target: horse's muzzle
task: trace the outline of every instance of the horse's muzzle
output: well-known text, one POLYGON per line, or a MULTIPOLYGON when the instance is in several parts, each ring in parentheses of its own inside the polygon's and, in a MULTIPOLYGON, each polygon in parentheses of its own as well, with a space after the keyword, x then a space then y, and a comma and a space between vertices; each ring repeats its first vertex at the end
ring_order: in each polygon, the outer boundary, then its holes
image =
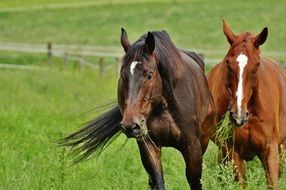
POLYGON ((124 134, 129 138, 140 138, 142 135, 141 129, 139 125, 135 123, 127 124, 121 123, 120 127, 124 134))
POLYGON ((230 112, 230 117, 232 126, 239 127, 243 127, 243 126, 248 119, 249 118, 248 116, 248 112, 242 112, 241 114, 233 113, 235 112, 230 112))

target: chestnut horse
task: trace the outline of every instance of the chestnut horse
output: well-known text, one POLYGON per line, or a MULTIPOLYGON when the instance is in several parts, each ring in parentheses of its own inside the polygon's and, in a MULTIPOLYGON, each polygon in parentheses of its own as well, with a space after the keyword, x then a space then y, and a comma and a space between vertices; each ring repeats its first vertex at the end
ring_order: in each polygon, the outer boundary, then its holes
POLYGON ((141 37, 132 45, 128 42, 127 33, 122 28, 121 43, 126 53, 122 60, 122 64, 118 86, 118 106, 107 112, 77 132, 64 139, 61 143, 75 147, 76 154, 83 152, 82 158, 89 157, 91 153, 104 149, 114 138, 121 130, 129 138, 135 138, 139 148, 142 162, 149 176, 149 184, 152 189, 165 189, 163 175, 161 160, 161 147, 174 147, 182 153, 186 164, 186 173, 187 179, 191 188, 197 190, 201 188, 202 156, 207 147, 211 134, 214 116, 213 107, 213 102, 204 73, 204 65, 202 61, 195 53, 182 50, 176 48, 165 31, 159 32, 149 32, 141 37))
POLYGON ((214 99, 216 112, 215 123, 219 123, 225 113, 229 110, 232 126, 238 126, 234 129, 233 138, 226 142, 226 147, 220 147, 223 157, 229 155, 228 160, 233 160, 236 167, 236 177, 244 182, 244 186, 246 181, 244 160, 249 161, 258 156, 261 161, 266 172, 268 187, 272 188, 277 186, 279 171, 279 149, 280 145, 286 146, 286 72, 283 67, 272 60, 260 57, 260 53, 259 46, 265 42, 268 34, 268 29, 264 28, 261 33, 256 36, 248 32, 244 32, 238 35, 234 34, 223 19, 223 30, 231 47, 223 61, 214 67, 207 76, 210 90, 214 99))

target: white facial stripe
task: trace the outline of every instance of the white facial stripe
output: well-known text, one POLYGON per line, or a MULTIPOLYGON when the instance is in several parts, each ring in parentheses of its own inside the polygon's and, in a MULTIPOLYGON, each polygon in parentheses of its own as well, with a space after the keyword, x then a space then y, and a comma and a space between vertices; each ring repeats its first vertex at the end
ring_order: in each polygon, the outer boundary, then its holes
POLYGON ((238 62, 239 68, 239 77, 238 86, 236 94, 237 98, 237 104, 238 114, 240 117, 241 113, 241 108, 243 96, 243 75, 244 69, 247 64, 248 60, 248 57, 242 53, 237 57, 236 61, 238 62))
POLYGON ((135 69, 138 63, 141 63, 137 61, 133 61, 130 66, 130 73, 133 75, 135 69))

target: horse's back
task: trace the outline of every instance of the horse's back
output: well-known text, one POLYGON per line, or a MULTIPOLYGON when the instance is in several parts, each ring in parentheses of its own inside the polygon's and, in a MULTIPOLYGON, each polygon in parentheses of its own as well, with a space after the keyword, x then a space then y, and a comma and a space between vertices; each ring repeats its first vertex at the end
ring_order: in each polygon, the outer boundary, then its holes
POLYGON ((199 65, 204 72, 205 70, 205 66, 204 62, 200 56, 196 53, 192 51, 187 51, 183 50, 184 53, 186 54, 195 61, 195 63, 199 65))

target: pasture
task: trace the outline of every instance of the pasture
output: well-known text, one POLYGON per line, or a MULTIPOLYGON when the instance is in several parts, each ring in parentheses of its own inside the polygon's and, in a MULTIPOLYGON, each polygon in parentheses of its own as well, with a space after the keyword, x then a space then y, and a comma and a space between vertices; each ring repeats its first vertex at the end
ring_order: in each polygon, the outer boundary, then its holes
MULTIPOLYGON (((56 140, 78 129, 80 125, 100 114, 102 110, 98 112, 92 111, 95 107, 110 102, 116 98, 117 79, 115 61, 107 59, 105 63, 108 67, 103 78, 99 78, 97 69, 85 69, 83 73, 79 74, 77 62, 71 62, 67 69, 63 69, 63 60, 58 58, 52 58, 53 65, 49 68, 46 55, 0 51, 0 63, 12 63, 45 66, 43 70, 0 70, 0 139, 0 189, 147 189, 147 176, 141 163, 136 143, 133 139, 127 141, 125 136, 121 135, 100 157, 71 166, 72 159, 67 156, 68 150, 57 147, 56 140)), ((281 0, 273 2, 269 1, 240 1, 232 2, 225 0, 217 1, 201 1, 197 0, 189 1, 140 1, 140 3, 129 3, 132 1, 122 1, 115 3, 84 6, 79 8, 69 7, 50 9, 29 10, 30 5, 42 5, 50 3, 58 3, 81 2, 68 0, 54 1, 22 1, 14 4, 6 0, 0 2, 0 42, 46 43, 50 41, 59 44, 103 45, 108 46, 119 46, 120 26, 125 27, 132 42, 145 32, 149 30, 164 30, 168 31, 175 44, 181 47, 200 49, 214 49, 227 50, 228 44, 222 31, 221 17, 226 18, 236 33, 247 30, 258 34, 264 26, 269 26, 269 37, 262 49, 262 56, 264 51, 285 51, 286 27, 284 19, 286 15, 286 2, 281 0), (23 11, 5 11, 6 8, 12 8, 16 6, 24 7, 23 11)), ((240 185, 233 181, 233 174, 230 167, 222 167, 217 164, 217 149, 211 142, 204 158, 203 177, 202 181, 204 189, 240 189, 240 185)), ((167 189, 189 189, 185 178, 184 163, 180 154, 173 149, 165 148, 163 152, 163 165, 167 189)), ((247 189, 266 189, 266 182, 264 176, 264 171, 260 163, 256 160, 247 163, 247 189)), ((286 189, 286 164, 284 161, 284 172, 280 178, 279 185, 281 189, 286 189)), ((88 57, 90 61, 96 63, 99 59, 88 57)), ((285 61, 285 57, 279 57, 275 60, 285 61)))

